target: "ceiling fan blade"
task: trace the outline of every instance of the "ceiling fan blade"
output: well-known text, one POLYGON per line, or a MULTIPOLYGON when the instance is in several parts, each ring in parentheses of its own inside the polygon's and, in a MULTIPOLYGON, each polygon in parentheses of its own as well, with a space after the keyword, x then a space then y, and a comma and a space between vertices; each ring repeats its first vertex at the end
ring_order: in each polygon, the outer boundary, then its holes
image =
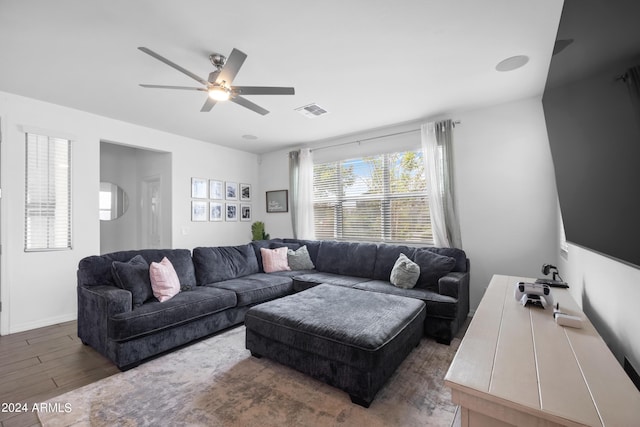
POLYGON ((233 102, 249 109, 259 114, 264 115, 268 114, 270 112, 269 111, 244 98, 240 96, 237 96, 229 100, 233 102))
POLYGON ((170 89, 185 90, 191 90, 202 91, 206 92, 208 90, 204 88, 189 87, 181 86, 154 85, 148 84, 140 84, 141 87, 150 88, 170 89))
POLYGON ((240 51, 234 48, 229 56, 226 61, 221 71, 215 82, 219 84, 225 81, 228 87, 232 82, 245 60, 247 55, 240 51))
POLYGON ((169 60, 149 49, 145 47, 138 47, 138 49, 147 54, 170 66, 206 86, 207 86, 208 82, 200 77, 180 66, 169 60))
POLYGON ((231 90, 236 91, 241 95, 294 95, 296 90, 292 87, 270 87, 248 86, 233 86, 231 90))
POLYGON ((206 100, 202 107, 200 111, 203 112, 208 112, 216 105, 216 101, 207 96, 206 100))

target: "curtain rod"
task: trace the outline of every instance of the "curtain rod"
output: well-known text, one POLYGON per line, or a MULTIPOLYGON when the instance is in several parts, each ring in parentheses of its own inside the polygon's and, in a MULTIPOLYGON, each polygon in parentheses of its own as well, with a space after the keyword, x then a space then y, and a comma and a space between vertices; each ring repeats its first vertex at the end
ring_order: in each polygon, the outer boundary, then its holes
MULTIPOLYGON (((410 130, 404 131, 388 134, 371 137, 357 140, 325 146, 316 148, 309 150, 312 152, 325 149, 338 147, 341 146, 365 142, 393 136, 402 135, 421 131, 418 129, 412 129, 410 130)), ((459 121, 453 121, 453 126, 462 123, 459 121)))

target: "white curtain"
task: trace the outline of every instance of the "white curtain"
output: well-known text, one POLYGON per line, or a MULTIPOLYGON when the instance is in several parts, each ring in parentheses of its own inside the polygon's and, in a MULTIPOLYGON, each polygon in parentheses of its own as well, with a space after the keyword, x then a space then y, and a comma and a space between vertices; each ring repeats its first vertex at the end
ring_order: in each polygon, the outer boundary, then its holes
POLYGON ((289 152, 290 180, 291 204, 292 205, 291 216, 293 233, 293 237, 299 239, 315 239, 313 202, 313 163, 312 154, 309 149, 300 149, 302 150, 289 152))
POLYGON ((429 122, 421 126, 421 139, 427 177, 427 187, 432 227, 435 247, 453 247, 462 248, 459 224, 456 211, 454 193, 452 139, 453 124, 451 119, 439 122, 429 122))

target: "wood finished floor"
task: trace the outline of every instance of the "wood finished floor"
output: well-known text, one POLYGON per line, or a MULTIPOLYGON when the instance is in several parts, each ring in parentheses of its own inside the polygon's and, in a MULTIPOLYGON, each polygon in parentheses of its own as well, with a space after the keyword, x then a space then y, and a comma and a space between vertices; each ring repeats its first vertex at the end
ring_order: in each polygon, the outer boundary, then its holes
POLYGON ((36 413, 31 411, 34 403, 40 403, 49 399, 119 372, 115 365, 89 347, 82 344, 77 335, 77 322, 73 321, 0 337, 0 406, 0 427, 27 427, 40 425, 36 413), (15 403, 27 404, 28 413, 7 412, 8 406, 15 403))
MULTIPOLYGON (((77 321, 64 323, 0 337, 0 405, 17 403, 26 404, 29 410, 25 413, 3 412, 0 406, 0 427, 22 427, 41 426, 36 413, 31 411, 34 403, 40 403, 59 395, 99 380, 119 372, 115 365, 89 347, 82 344, 77 335, 77 321)), ((469 317, 457 335, 461 339, 470 323, 469 317)), ((457 414, 452 426, 460 426, 459 414, 457 414)))

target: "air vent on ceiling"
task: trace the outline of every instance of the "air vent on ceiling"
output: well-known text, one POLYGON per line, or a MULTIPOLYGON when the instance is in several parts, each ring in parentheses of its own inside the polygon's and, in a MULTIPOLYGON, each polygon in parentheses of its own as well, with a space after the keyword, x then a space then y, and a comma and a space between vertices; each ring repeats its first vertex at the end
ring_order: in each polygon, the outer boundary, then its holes
POLYGON ((309 118, 315 118, 328 113, 328 111, 316 104, 314 103, 294 109, 305 116, 309 118))

